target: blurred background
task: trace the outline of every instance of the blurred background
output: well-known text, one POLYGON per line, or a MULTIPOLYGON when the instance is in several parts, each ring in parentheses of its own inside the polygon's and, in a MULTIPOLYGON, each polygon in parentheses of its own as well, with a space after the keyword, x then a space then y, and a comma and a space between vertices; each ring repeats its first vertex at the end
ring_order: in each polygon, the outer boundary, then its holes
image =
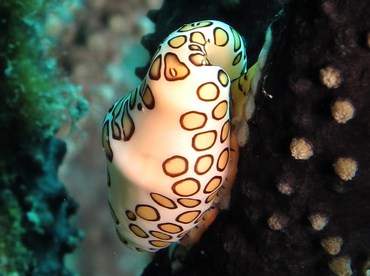
POLYGON ((88 115, 79 121, 77 129, 62 129, 57 135, 67 142, 68 151, 59 173, 60 178, 67 188, 69 193, 79 204, 78 214, 74 216, 72 223, 85 232, 85 236, 77 250, 68 256, 66 261, 69 268, 78 275, 125 275, 129 276, 140 275, 141 271, 150 260, 150 256, 124 248, 116 235, 113 221, 109 212, 106 194, 106 163, 101 144, 101 125, 105 114, 114 101, 121 97, 141 83, 134 73, 136 67, 144 66, 149 61, 149 56, 146 50, 140 45, 140 40, 143 35, 154 31, 154 25, 146 16, 149 9, 160 9, 163 0, 85 0, 84 5, 76 8, 74 21, 69 24, 63 24, 60 17, 49 15, 47 21, 47 27, 49 33, 61 40, 57 55, 62 66, 74 83, 81 86, 84 97, 88 99, 90 105, 88 115))

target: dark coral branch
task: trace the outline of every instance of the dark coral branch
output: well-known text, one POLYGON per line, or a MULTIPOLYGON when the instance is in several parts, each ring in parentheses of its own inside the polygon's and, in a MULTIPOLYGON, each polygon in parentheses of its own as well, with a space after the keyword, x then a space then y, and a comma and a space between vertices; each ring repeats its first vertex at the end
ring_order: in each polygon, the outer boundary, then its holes
MULTIPOLYGON (((256 112, 249 123, 250 135, 248 143, 241 151, 239 171, 232 195, 230 209, 221 213, 203 236, 200 242, 191 248, 179 268, 170 270, 174 262, 165 254, 158 254, 143 275, 348 275, 365 273, 368 268, 370 249, 370 227, 368 199, 370 195, 369 177, 370 147, 369 139, 370 119, 369 107, 370 75, 370 51, 368 42, 370 5, 367 1, 357 1, 355 6, 351 1, 292 1, 286 5, 283 14, 272 24, 273 42, 264 74, 265 78, 256 97, 256 112)), ((233 26, 238 30, 238 22, 233 26)))

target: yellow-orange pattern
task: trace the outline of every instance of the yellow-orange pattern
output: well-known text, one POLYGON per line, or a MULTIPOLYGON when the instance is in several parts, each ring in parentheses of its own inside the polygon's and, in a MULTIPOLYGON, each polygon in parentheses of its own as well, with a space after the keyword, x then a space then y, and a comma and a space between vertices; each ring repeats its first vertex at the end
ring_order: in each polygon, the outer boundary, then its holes
POLYGON ((141 85, 126 96, 116 101, 105 117, 102 134, 102 143, 108 162, 108 174, 109 206, 116 225, 116 231, 121 241, 128 246, 141 252, 145 251, 154 252, 181 239, 191 239, 200 235, 193 232, 199 229, 206 229, 217 213, 212 204, 229 173, 228 166, 237 162, 229 162, 232 152, 230 142, 231 121, 230 114, 230 90, 234 81, 238 82, 246 73, 246 60, 245 47, 241 36, 231 27, 219 21, 205 20, 184 25, 165 39, 154 55, 147 74, 141 85))

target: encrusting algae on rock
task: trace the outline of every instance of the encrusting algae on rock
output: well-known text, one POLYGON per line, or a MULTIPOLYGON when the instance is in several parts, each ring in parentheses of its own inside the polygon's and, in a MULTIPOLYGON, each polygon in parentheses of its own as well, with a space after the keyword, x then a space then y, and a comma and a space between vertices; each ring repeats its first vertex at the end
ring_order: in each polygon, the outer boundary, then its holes
POLYGON ((70 226, 68 219, 76 210, 76 203, 69 197, 64 187, 57 177, 57 170, 65 152, 65 144, 53 136, 63 126, 69 123, 73 129, 77 120, 86 113, 88 102, 81 97, 79 87, 71 83, 58 66, 52 51, 58 40, 46 32, 46 21, 51 16, 60 17, 64 25, 73 18, 73 12, 79 2, 75 0, 63 1, 63 5, 58 1, 45 1, 33 0, 27 1, 13 0, 0 1, 0 27, 1 31, 0 48, 0 59, 1 69, 0 76, 2 100, 0 102, 0 125, 1 129, 0 158, 0 206, 1 212, 0 275, 48 275, 65 274, 69 271, 64 265, 63 259, 65 254, 75 248, 82 235, 80 231, 70 226))

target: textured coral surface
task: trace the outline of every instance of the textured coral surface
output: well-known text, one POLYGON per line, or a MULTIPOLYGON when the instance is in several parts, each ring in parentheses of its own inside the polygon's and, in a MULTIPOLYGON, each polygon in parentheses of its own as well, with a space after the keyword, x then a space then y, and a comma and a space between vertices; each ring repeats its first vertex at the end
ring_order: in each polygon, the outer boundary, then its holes
MULTIPOLYGON (((369 109, 370 73, 369 22, 370 6, 368 1, 357 1, 355 6, 352 1, 290 1, 273 24, 273 44, 256 101, 256 111, 250 123, 250 138, 239 159, 239 172, 232 193, 230 210, 221 213, 199 242, 186 254, 174 254, 175 259, 169 259, 167 252, 160 252, 143 275, 349 275, 367 273, 370 248, 370 226, 368 201, 370 194, 369 178, 370 116, 369 109)), ((168 14, 164 8, 155 18, 165 18, 168 14)), ((248 28, 247 23, 241 20, 232 26, 238 29, 239 24, 248 28)))

